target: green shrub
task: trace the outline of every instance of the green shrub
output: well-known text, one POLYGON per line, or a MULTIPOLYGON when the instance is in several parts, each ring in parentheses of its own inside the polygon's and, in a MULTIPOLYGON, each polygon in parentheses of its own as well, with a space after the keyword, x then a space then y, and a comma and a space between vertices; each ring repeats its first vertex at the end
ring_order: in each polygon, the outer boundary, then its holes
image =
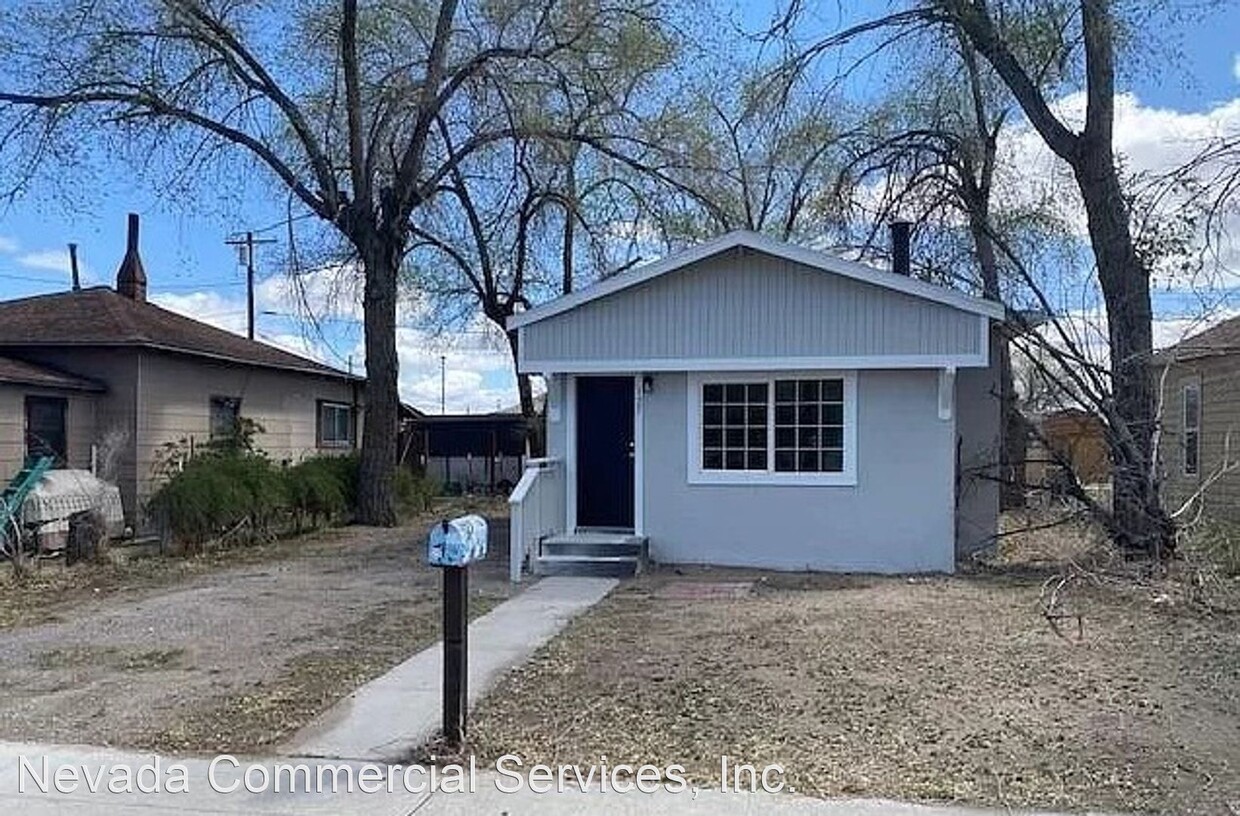
POLYGON ((305 519, 313 525, 347 516, 353 510, 356 481, 356 457, 316 456, 286 469, 284 476, 291 507, 298 515, 298 526, 305 519))
MULTIPOLYGON (((225 536, 244 541, 265 540, 281 533, 348 520, 353 515, 358 482, 359 456, 312 456, 293 466, 281 466, 245 445, 206 448, 188 460, 168 458, 167 480, 150 499, 146 510, 174 537, 192 548, 225 536)), ((402 468, 397 471, 394 489, 398 511, 403 514, 425 512, 439 491, 437 485, 402 468)))
POLYGON ((227 452, 198 455, 185 462, 183 468, 157 490, 148 503, 148 511, 164 525, 173 536, 188 543, 195 544, 236 531, 240 538, 251 538, 269 535, 273 527, 281 522, 288 506, 287 484, 279 468, 264 456, 250 453, 227 452))

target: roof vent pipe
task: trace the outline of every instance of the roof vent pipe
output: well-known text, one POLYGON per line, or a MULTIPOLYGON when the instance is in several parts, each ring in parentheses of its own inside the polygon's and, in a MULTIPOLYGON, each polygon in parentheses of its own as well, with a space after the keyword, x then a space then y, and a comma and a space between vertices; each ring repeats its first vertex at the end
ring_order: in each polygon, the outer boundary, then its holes
POLYGON ((71 285, 72 291, 79 291, 81 287, 76 243, 69 243, 68 247, 70 259, 71 279, 71 285))
POLYGON ((890 225, 892 265, 892 271, 906 277, 911 274, 910 247, 911 222, 905 221, 893 221, 890 225))

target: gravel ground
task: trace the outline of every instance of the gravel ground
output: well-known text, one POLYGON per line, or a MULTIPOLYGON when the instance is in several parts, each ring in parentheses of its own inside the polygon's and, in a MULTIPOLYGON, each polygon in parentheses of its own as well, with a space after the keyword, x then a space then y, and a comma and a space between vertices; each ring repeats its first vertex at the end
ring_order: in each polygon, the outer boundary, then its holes
POLYGON ((862 796, 1075 810, 1089 808, 1189 814, 1240 813, 1240 628, 1236 614, 1207 614, 1146 587, 1080 584, 1071 593, 1069 609, 1083 618, 1083 639, 1053 634, 1038 610, 1044 576, 1027 571, 918 578, 782 575, 718 570, 702 572, 658 571, 624 585, 493 690, 476 713, 471 735, 480 758, 516 753, 529 763, 651 762, 656 765, 679 762, 699 781, 718 783, 720 755, 755 764, 782 763, 795 790, 826 796, 862 796), (735 582, 754 581, 751 593, 684 591, 683 582, 735 582))
MULTIPOLYGON (((425 529, 443 510, 397 529, 339 528, 254 551, 237 551, 237 565, 224 554, 190 563, 160 558, 127 567, 76 567, 11 593, 23 603, 2 618, 9 626, 0 633, 0 738, 196 752, 254 752, 283 738, 356 686, 374 677, 440 637, 439 573, 422 562, 425 529)), ((508 595, 505 550, 492 534, 493 558, 471 572, 472 612, 480 615, 508 595)))

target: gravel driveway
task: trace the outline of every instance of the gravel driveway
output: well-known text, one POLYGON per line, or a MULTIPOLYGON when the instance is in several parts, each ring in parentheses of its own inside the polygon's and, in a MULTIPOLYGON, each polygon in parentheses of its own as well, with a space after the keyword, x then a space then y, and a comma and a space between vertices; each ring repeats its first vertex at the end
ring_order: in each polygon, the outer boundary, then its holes
MULTIPOLYGON (((0 739, 80 743, 182 751, 255 751, 280 740, 342 695, 439 638, 439 573, 423 564, 421 546, 428 517, 408 527, 393 529, 343 528, 279 545, 269 559, 240 566, 224 566, 170 586, 94 593, 87 589, 66 606, 66 598, 47 598, 54 614, 48 622, 0 631, 0 739)), ((481 614, 509 594, 503 547, 492 534, 493 560, 472 570, 472 613, 481 614)))

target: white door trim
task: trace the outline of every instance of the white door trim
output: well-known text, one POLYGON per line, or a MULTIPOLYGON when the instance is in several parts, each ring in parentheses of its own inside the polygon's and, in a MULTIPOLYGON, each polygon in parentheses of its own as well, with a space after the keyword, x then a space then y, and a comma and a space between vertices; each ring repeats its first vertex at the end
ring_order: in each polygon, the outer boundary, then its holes
POLYGON ((565 469, 566 491, 566 528, 568 533, 575 533, 577 529, 577 382, 575 375, 566 375, 566 410, 565 423, 566 442, 565 469))
POLYGON ((638 536, 645 536, 644 487, 644 408, 643 374, 635 374, 634 379, 634 392, 633 429, 634 451, 633 475, 634 533, 638 536))

